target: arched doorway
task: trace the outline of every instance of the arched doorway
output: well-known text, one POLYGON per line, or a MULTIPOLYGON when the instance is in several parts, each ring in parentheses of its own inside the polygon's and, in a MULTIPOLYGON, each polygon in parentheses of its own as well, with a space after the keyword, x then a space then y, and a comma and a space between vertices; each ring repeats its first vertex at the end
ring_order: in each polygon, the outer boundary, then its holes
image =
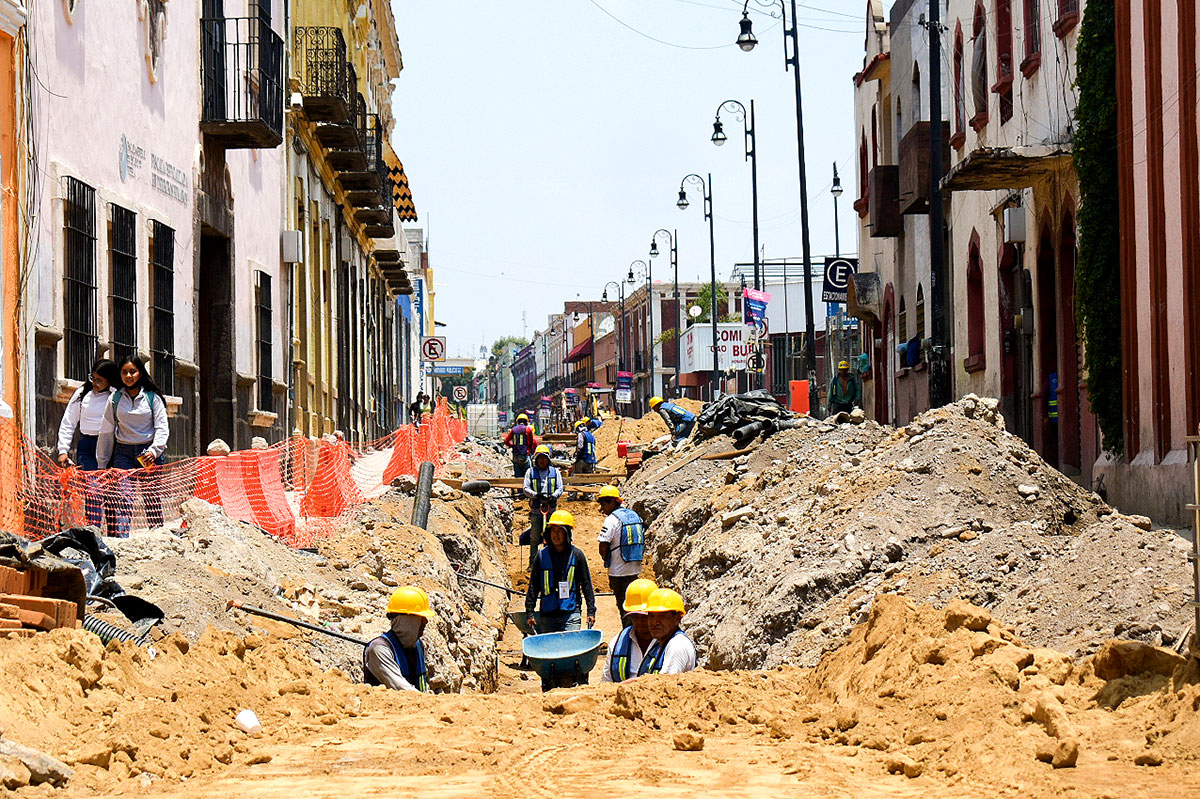
POLYGON ((1063 214, 1060 233, 1058 257, 1059 317, 1062 321, 1061 348, 1059 360, 1059 440, 1061 465, 1078 473, 1081 469, 1081 464, 1080 351, 1074 314, 1075 296, 1074 278, 1076 255, 1075 219, 1069 198, 1063 214))

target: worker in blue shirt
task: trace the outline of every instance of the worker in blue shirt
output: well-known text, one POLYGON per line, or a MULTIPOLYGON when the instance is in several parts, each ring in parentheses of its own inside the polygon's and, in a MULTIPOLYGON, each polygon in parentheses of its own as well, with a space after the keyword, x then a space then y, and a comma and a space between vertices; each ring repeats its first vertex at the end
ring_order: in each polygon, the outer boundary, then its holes
POLYGON ((694 414, 673 403, 665 402, 661 397, 655 396, 650 401, 651 409, 657 411, 672 431, 673 443, 677 443, 687 438, 691 433, 697 419, 694 414))

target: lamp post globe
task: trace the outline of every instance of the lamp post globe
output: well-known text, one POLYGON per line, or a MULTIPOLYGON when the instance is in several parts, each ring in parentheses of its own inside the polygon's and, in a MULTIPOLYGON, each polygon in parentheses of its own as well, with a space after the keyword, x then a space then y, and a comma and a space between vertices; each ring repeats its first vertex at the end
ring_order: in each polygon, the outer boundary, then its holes
POLYGON ((752 22, 749 17, 747 11, 744 11, 742 19, 740 21, 740 32, 737 38, 736 43, 743 51, 748 52, 752 51, 758 43, 752 29, 752 22))
POLYGON ((656 240, 652 239, 649 251, 649 256, 652 258, 659 256, 659 249, 658 251, 656 240))
POLYGON ((723 125, 718 118, 713 124, 713 133, 711 139, 712 143, 717 146, 722 146, 727 142, 727 137, 723 130, 723 125))
POLYGON ((676 205, 681 210, 686 210, 690 204, 687 198, 686 192, 684 189, 680 189, 678 199, 676 205))

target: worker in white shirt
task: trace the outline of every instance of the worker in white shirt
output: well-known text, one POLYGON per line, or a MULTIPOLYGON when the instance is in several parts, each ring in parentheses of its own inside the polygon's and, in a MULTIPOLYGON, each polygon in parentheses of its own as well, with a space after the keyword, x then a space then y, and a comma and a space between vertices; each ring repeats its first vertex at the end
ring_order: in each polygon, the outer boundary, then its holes
MULTIPOLYGON (((119 362, 121 389, 115 393, 106 413, 112 425, 111 432, 100 437, 97 449, 97 461, 101 467, 135 470, 162 463, 169 436, 168 417, 165 400, 161 391, 147 372, 143 361, 138 356, 127 356, 119 362)), ((122 484, 116 504, 115 537, 128 537, 132 512, 132 491, 126 479, 122 484)), ((161 502, 153 492, 144 491, 144 502, 148 526, 157 527, 163 524, 161 502)))
POLYGON ((609 644, 608 653, 601 682, 623 682, 638 676, 644 653, 653 645, 654 639, 649 630, 646 608, 649 597, 658 587, 652 580, 638 579, 627 587, 622 608, 630 622, 609 644))
MULTIPOLYGON (((117 364, 109 359, 99 359, 92 365, 89 382, 80 387, 68 403, 59 427, 58 438, 58 465, 65 468, 70 464, 69 452, 75 441, 75 460, 80 471, 90 472, 98 470, 97 446, 100 435, 111 434, 111 425, 106 416, 108 406, 120 380, 117 364)), ((89 525, 100 526, 102 517, 102 504, 94 479, 87 479, 84 490, 86 518, 89 525)))
POLYGON ((679 627, 686 610, 681 595, 672 590, 660 588, 651 594, 646 607, 649 630, 655 640, 645 654, 639 669, 639 676, 647 674, 677 674, 694 670, 697 665, 697 654, 694 644, 679 627))
POLYGON ((629 624, 624 604, 627 587, 640 576, 645 548, 645 526, 639 514, 621 505, 623 501, 618 487, 611 485, 601 487, 598 497, 598 503, 605 518, 598 536, 599 555, 608 570, 610 586, 614 594, 623 625, 629 624))

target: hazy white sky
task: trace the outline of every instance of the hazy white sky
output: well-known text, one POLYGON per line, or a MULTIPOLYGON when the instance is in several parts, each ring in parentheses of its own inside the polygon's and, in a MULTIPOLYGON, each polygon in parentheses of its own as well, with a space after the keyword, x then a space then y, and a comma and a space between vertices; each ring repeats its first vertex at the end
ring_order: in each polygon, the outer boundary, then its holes
MULTIPOLYGON (((435 271, 436 310, 453 356, 471 355, 503 334, 531 334, 566 300, 598 298, 606 281, 622 279, 634 259, 646 259, 651 233, 661 227, 679 229, 681 282, 708 279, 708 239, 698 191, 688 191, 693 204, 685 213, 674 207, 680 181, 688 172, 713 173, 718 277, 727 277, 734 263, 752 259, 749 165, 744 161, 740 123, 722 115, 730 142, 720 149, 710 143, 714 111, 726 99, 756 102, 759 159, 760 235, 766 257, 801 256, 793 81, 783 64, 779 3, 750 1, 759 47, 749 54, 734 46, 742 4, 736 0, 465 0, 393 0, 405 65, 395 98, 395 147, 406 168, 421 221, 430 233, 430 258, 435 271)), ((833 252, 832 163, 836 160, 846 191, 838 202, 843 254, 855 251, 853 75, 862 65, 865 0, 806 0, 799 11, 813 257, 833 252)), ((655 262, 655 281, 670 281, 669 261, 662 255, 655 262)))

